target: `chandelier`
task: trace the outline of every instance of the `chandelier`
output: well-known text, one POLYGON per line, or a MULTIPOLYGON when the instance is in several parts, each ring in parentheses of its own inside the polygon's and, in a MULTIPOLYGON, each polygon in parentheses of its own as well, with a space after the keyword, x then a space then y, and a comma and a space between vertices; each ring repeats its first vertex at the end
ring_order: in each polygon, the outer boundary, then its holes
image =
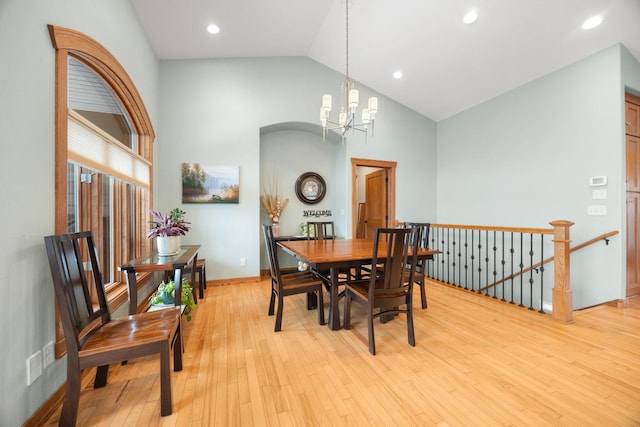
POLYGON ((333 130, 341 132, 343 144, 346 138, 346 132, 350 130, 354 131, 356 130, 365 133, 365 142, 369 127, 371 130, 371 135, 373 136, 374 121, 378 106, 378 101, 377 97, 371 97, 368 99, 367 108, 363 108, 360 117, 360 123, 356 123, 356 114, 359 102, 359 91, 355 89, 353 81, 349 77, 349 0, 344 0, 345 4, 346 42, 346 72, 345 79, 341 86, 343 101, 337 123, 331 120, 330 115, 332 107, 332 97, 329 93, 322 96, 322 102, 320 110, 320 119, 323 130, 323 140, 325 139, 328 131, 333 130))

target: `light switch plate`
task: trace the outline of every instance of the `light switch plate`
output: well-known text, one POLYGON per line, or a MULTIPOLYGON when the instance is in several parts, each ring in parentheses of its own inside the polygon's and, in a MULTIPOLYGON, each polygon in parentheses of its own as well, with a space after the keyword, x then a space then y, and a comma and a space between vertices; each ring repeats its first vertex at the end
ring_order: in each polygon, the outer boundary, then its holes
POLYGON ((607 190, 605 189, 594 189, 592 193, 592 198, 595 200, 599 200, 606 199, 607 197, 607 190))

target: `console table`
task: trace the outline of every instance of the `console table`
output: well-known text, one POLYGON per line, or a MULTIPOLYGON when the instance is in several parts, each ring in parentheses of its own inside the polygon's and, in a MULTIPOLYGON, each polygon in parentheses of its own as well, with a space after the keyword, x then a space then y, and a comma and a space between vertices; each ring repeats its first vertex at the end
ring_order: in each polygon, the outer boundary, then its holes
MULTIPOLYGON (((137 273, 144 272, 161 272, 174 271, 174 280, 176 284, 175 303, 179 307, 181 300, 182 270, 191 264, 191 281, 192 287, 195 281, 197 257, 200 245, 186 245, 181 247, 177 254, 172 256, 159 256, 157 251, 132 260, 123 265, 119 266, 119 270, 126 272, 126 278, 129 303, 129 314, 136 314, 138 301, 137 292, 137 273)), ((194 299, 197 304, 197 292, 193 292, 194 299)))

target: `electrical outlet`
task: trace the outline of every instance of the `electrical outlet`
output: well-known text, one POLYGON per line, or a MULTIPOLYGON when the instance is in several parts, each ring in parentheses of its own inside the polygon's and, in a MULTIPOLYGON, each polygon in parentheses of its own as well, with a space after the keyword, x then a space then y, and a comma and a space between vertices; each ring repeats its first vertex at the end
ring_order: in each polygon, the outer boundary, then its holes
POLYGON ((43 354, 43 368, 46 368, 45 369, 54 362, 54 345, 53 341, 51 341, 44 346, 42 350, 43 354))
POLYGON ((27 385, 31 385, 42 373, 42 352, 43 351, 39 350, 31 356, 26 360, 27 385))
POLYGON ((246 267, 247 263, 246 265, 246 258, 242 257, 241 259, 240 257, 240 266, 245 267, 246 267))

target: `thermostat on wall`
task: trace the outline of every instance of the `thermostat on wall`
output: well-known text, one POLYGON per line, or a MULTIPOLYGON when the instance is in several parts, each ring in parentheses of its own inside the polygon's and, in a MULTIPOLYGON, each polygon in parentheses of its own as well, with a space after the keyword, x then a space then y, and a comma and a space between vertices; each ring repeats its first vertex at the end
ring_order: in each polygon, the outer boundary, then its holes
POLYGON ((593 186, 603 186, 607 184, 607 177, 605 176, 593 176, 595 177, 590 177, 590 185, 593 186))

